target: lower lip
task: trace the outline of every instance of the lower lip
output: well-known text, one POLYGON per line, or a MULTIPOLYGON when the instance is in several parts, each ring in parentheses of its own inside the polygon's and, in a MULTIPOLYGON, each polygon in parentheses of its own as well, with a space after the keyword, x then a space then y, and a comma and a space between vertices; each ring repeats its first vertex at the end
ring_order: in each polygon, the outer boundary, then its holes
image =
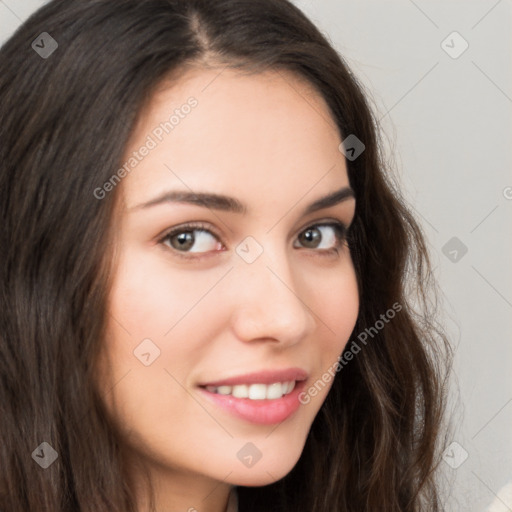
POLYGON ((296 382, 295 388, 288 394, 278 399, 253 400, 246 398, 236 398, 230 395, 223 395, 209 392, 204 388, 199 388, 205 397, 225 410, 245 420, 256 424, 269 425, 279 423, 287 419, 299 408, 300 404, 298 397, 305 384, 305 381, 296 382))

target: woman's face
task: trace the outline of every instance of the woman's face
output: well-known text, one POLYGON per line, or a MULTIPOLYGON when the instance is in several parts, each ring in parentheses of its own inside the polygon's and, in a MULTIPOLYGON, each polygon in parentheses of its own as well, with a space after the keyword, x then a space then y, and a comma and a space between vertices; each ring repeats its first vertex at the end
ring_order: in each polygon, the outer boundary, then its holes
POLYGON ((322 98, 292 74, 274 71, 245 77, 230 69, 196 70, 188 70, 175 86, 159 88, 135 130, 126 153, 125 175, 118 185, 124 201, 118 238, 118 259, 110 298, 104 390, 106 404, 123 429, 130 455, 149 463, 155 475, 167 475, 184 490, 186 481, 232 484, 254 486, 266 485, 285 476, 298 461, 312 423, 333 383, 323 376, 341 354, 355 325, 359 303, 354 267, 339 224, 348 226, 354 217, 355 199, 346 193, 349 182, 338 131, 322 98), (333 204, 312 208, 318 200, 344 190, 333 204), (316 383, 317 393, 304 393, 316 383))

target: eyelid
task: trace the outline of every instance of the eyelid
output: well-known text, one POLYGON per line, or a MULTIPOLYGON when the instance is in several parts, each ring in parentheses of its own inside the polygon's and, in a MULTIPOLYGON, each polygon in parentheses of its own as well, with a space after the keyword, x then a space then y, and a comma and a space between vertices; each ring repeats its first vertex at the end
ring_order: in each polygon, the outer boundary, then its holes
MULTIPOLYGON (((340 238, 340 245, 331 249, 310 249, 314 252, 321 254, 330 253, 337 250, 343 243, 346 243, 352 222, 348 223, 338 218, 328 218, 310 221, 297 231, 296 236, 309 229, 321 226, 330 226, 334 229, 338 228, 342 230, 340 238)), ((199 222, 189 222, 178 225, 166 230, 163 234, 159 235, 157 239, 157 244, 165 245, 164 242, 172 235, 184 232, 197 231, 203 231, 209 233, 221 244, 225 247, 222 237, 213 226, 206 222, 197 221, 199 222)), ((211 256, 212 253, 224 252, 222 251, 211 251, 199 253, 179 251, 168 247, 174 255, 183 259, 190 260, 197 260, 211 256)))
POLYGON ((297 231, 297 235, 298 234, 312 227, 323 225, 342 225, 347 231, 350 227, 351 223, 348 223, 340 218, 334 217, 327 217, 324 218, 307 222, 306 224, 297 231))
MULTIPOLYGON (((157 239, 157 244, 165 245, 164 242, 172 235, 184 232, 197 231, 203 231, 210 234, 220 243, 224 246, 221 235, 208 223, 199 221, 197 222, 189 222, 174 226, 164 231, 163 234, 159 235, 157 239)), ((203 253, 183 252, 168 247, 169 250, 178 257, 187 260, 197 260, 209 256, 208 252, 203 253)), ((217 253, 222 251, 213 251, 217 253)))
POLYGON ((217 238, 221 238, 221 236, 213 226, 206 222, 198 221, 196 222, 192 221, 177 225, 167 229, 161 234, 157 237, 159 241, 166 238, 170 235, 176 233, 191 231, 195 230, 209 232, 217 238))

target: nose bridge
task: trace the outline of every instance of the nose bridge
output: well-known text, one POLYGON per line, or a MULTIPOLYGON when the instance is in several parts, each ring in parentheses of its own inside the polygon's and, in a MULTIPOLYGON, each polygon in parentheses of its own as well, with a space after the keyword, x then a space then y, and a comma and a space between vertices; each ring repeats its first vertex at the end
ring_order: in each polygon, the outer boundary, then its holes
POLYGON ((302 290, 297 287, 297 280, 284 249, 267 244, 261 254, 253 261, 249 263, 241 257, 237 264, 235 278, 239 283, 240 288, 236 293, 234 309, 234 327, 239 337, 246 340, 261 338, 271 338, 288 344, 297 342, 314 326, 314 320, 304 300, 300 295, 302 290))

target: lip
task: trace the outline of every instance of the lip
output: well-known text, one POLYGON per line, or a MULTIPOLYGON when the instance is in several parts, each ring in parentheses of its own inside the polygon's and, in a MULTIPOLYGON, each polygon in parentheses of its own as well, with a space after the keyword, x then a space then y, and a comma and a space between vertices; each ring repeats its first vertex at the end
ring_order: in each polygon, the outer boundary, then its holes
POLYGON ((308 373, 304 370, 300 368, 287 368, 289 369, 277 370, 266 370, 233 377, 216 381, 207 382, 199 384, 200 387, 212 386, 216 387, 223 386, 231 386, 247 384, 269 384, 278 382, 295 381, 305 381, 308 377, 308 373))
MULTIPOLYGON (((289 394, 285 395, 279 399, 272 399, 253 400, 246 398, 236 398, 230 395, 224 395, 213 393, 202 387, 198 388, 200 393, 210 402, 231 414, 250 423, 264 425, 271 425, 280 423, 289 418, 295 413, 300 406, 299 395, 305 387, 306 380, 296 381, 295 387, 289 394)), ((257 383, 263 383, 261 380, 257 383)))
POLYGON ((239 418, 254 424, 269 425, 280 423, 293 415, 300 406, 299 395, 304 388, 309 375, 305 370, 296 367, 279 370, 265 370, 232 377, 221 380, 207 382, 199 385, 199 391, 207 400, 229 413, 239 418), (289 381, 295 381, 295 387, 290 393, 278 399, 270 399, 254 400, 247 398, 236 398, 231 395, 222 395, 208 391, 205 387, 210 386, 214 387, 258 384, 269 384, 289 381))

